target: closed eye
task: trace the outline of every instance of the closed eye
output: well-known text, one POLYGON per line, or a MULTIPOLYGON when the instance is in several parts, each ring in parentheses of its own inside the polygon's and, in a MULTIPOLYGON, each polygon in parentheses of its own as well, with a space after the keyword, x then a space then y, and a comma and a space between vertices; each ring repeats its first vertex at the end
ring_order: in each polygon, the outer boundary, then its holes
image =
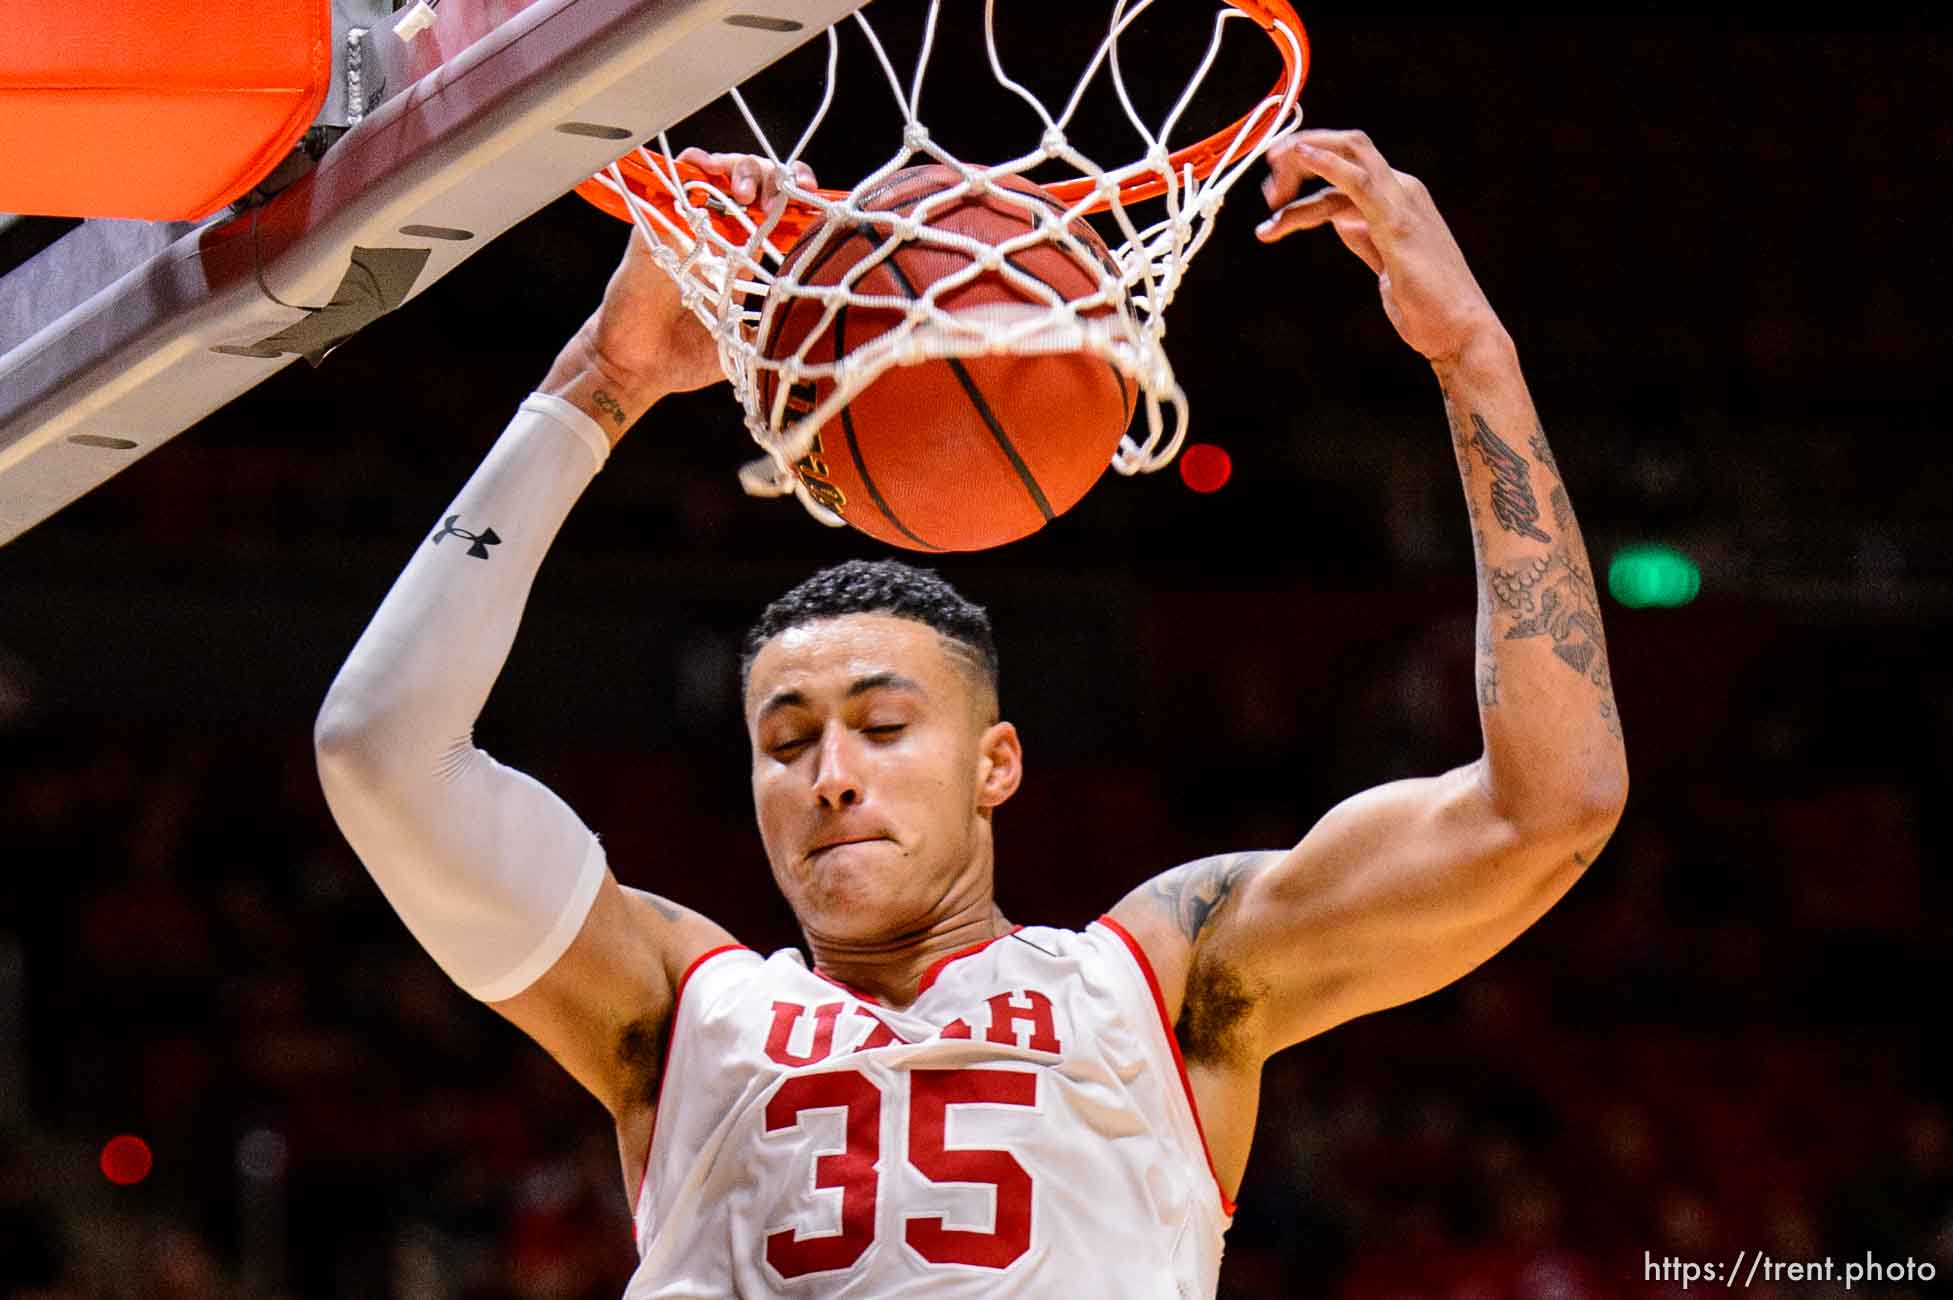
MULTIPOLYGON (((777 761, 790 764, 798 754, 814 743, 816 737, 800 736, 783 740, 769 747, 766 752, 777 761)), ((907 723, 889 723, 861 728, 863 734, 879 742, 888 742, 900 736, 907 728, 907 723)))

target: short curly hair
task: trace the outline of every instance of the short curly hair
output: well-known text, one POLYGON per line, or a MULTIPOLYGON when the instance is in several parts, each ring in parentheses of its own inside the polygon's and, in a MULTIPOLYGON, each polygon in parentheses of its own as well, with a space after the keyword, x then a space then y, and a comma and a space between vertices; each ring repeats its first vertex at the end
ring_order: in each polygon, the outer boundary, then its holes
POLYGON ((741 665, 742 693, 749 684, 752 665, 764 644, 791 628, 821 620, 853 614, 882 613, 926 624, 945 638, 974 680, 995 696, 999 680, 998 654, 987 610, 966 598, 936 572, 892 560, 850 560, 819 571, 768 605, 743 638, 741 665))

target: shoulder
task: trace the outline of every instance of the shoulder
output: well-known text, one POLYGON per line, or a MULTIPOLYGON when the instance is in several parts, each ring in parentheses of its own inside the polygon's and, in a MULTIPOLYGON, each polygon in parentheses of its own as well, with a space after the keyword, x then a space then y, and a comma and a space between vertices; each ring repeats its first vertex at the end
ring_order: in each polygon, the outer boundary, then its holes
POLYGON ((1195 945, 1207 931, 1211 922, 1233 901, 1242 884, 1283 855, 1279 851, 1228 853, 1197 859, 1168 870, 1131 892, 1111 913, 1130 929, 1136 920, 1155 928, 1169 928, 1180 943, 1195 945))
POLYGON ((1107 914, 1132 936, 1151 966, 1187 1060, 1258 1066, 1251 1021, 1265 993, 1250 972, 1251 963, 1234 943, 1240 929, 1230 924, 1243 907, 1256 879, 1284 857, 1282 851, 1252 851, 1216 855, 1187 862, 1158 875, 1130 893, 1107 914))

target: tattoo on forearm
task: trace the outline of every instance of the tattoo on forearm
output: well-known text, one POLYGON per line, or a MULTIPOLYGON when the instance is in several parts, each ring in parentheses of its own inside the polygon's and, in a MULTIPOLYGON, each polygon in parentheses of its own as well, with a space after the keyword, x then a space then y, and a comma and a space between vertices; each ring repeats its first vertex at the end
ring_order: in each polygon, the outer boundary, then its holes
POLYGON ((1519 567, 1510 569, 1495 567, 1489 569, 1487 579, 1488 586, 1499 605, 1510 614, 1530 614, 1535 610, 1534 590, 1548 571, 1552 561, 1545 557, 1536 555, 1519 567))
POLYGON ((1557 548, 1547 563, 1547 578, 1543 578, 1536 595, 1528 595, 1529 605, 1506 631, 1506 640, 1526 640, 1535 636, 1550 636, 1556 658, 1600 688, 1600 716, 1607 722, 1607 734, 1619 741, 1622 725, 1613 713, 1613 678, 1607 669, 1607 637, 1600 624, 1600 595, 1596 595, 1592 574, 1565 548, 1557 548))
POLYGON ((1528 442, 1534 457, 1555 479, 1563 482, 1563 477, 1558 469, 1556 462, 1543 432, 1543 428, 1539 428, 1528 442))
POLYGON ((1520 571, 1493 569, 1487 579, 1495 600, 1511 619, 1503 634, 1504 641, 1549 637, 1556 657, 1592 682, 1601 691, 1600 712, 1610 734, 1619 739, 1620 731, 1613 704, 1611 680, 1597 595, 1590 573, 1567 547, 1557 548, 1549 557, 1536 557, 1520 571))
POLYGON ((1228 900, 1239 883, 1259 867, 1267 855, 1259 853, 1240 853, 1199 860, 1163 874, 1149 884, 1148 891, 1173 919, 1177 927, 1189 941, 1197 940, 1208 921, 1228 900))
POLYGON ((1563 534, 1576 527, 1575 521, 1565 488, 1556 486, 1549 495, 1549 505, 1557 527, 1563 534))
POLYGON ((591 401, 622 428, 629 425, 630 421, 623 407, 605 391, 598 389, 593 392, 591 401))
POLYGON ((1512 609, 1518 615, 1505 632, 1507 641, 1548 635, 1553 640, 1555 655, 1584 675, 1592 668, 1595 685, 1607 684, 1598 601, 1590 574, 1563 548, 1547 559, 1535 561, 1540 578, 1536 595, 1532 590, 1522 591, 1523 604, 1512 609))
POLYGON ((1494 515, 1506 531, 1538 542, 1551 543, 1552 537, 1538 527, 1539 506, 1532 488, 1530 464, 1503 440, 1479 414, 1473 413, 1470 418, 1475 429, 1469 440, 1493 475, 1491 498, 1494 515))
MULTIPOLYGON (((1486 625, 1494 614, 1506 617, 1502 640, 1550 637, 1555 656, 1600 689, 1599 711, 1610 735, 1619 740, 1621 732, 1612 695, 1611 677, 1596 586, 1586 563, 1580 531, 1556 463, 1542 430, 1530 439, 1530 451, 1554 479, 1548 502, 1561 539, 1547 555, 1529 557, 1510 567, 1484 566, 1484 581, 1489 598, 1480 617, 1486 625)), ((1488 707, 1497 702, 1496 665, 1485 647, 1486 628, 1481 625, 1479 683, 1480 703, 1488 707)), ((1506 447, 1477 415, 1472 416, 1477 430, 1521 466, 1526 463, 1506 447)), ((1478 436, 1472 439, 1497 477, 1499 463, 1478 436)), ((1538 511, 1527 480, 1525 503, 1535 521, 1538 511)), ((1507 523, 1495 483, 1493 504, 1502 524, 1507 523)), ((1484 555, 1483 538, 1479 538, 1479 552, 1484 555)))
POLYGON ((682 915, 681 910, 671 902, 659 896, 647 892, 643 896, 650 905, 668 922, 678 922, 682 915))

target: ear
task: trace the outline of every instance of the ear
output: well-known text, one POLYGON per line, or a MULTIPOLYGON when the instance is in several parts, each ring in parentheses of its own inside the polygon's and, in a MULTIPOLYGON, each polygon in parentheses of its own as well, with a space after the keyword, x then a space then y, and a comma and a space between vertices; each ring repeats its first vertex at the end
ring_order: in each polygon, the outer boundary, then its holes
POLYGON ((1023 768, 1021 742, 1014 725, 1008 722, 998 722, 987 728, 980 739, 977 796, 978 807, 985 810, 995 808, 1013 795, 1021 782, 1023 768))

